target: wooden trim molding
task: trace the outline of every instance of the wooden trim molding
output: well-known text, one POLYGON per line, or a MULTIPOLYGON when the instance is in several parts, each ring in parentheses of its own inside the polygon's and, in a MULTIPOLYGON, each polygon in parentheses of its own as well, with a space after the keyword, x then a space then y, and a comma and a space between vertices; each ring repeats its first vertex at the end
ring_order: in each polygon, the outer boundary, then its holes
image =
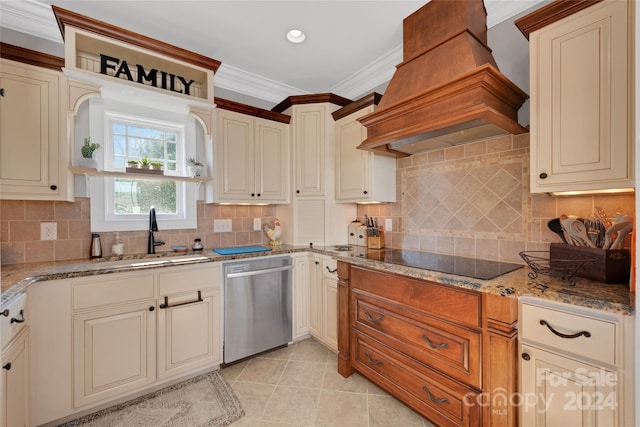
POLYGON ((282 113, 284 111, 288 108, 294 105, 305 104, 322 103, 326 102, 335 104, 343 107, 351 103, 352 101, 346 98, 330 93, 320 93, 322 94, 300 95, 290 96, 274 107, 273 107, 271 111, 282 113))
POLYGON ((64 40, 65 34, 65 26, 69 25, 79 29, 91 32, 152 51, 172 58, 216 72, 221 65, 220 61, 189 51, 137 33, 91 18, 76 13, 56 6, 52 4, 52 8, 62 35, 64 40))
POLYGON ((5 43, 0 42, 0 57, 6 59, 24 63, 44 68, 61 71, 65 64, 65 59, 60 57, 5 43))
POLYGON ((289 124, 291 119, 291 116, 276 112, 267 110, 241 103, 221 98, 214 98, 217 108, 244 114, 256 117, 289 124))
POLYGON ((359 99, 355 101, 332 113, 333 118, 335 122, 336 121, 355 112, 367 107, 371 105, 378 105, 382 97, 382 95, 373 91, 371 94, 366 95, 359 99))
POLYGON ((514 21, 514 23, 528 40, 531 32, 538 30, 589 7, 602 1, 602 0, 558 0, 540 8, 529 14, 514 21))

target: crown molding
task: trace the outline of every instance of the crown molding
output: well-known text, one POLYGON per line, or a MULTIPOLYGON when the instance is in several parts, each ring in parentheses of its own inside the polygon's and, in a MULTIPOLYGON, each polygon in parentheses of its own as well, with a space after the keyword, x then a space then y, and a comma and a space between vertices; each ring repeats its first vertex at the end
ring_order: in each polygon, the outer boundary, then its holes
POLYGON ((307 91, 269 79, 223 63, 215 74, 214 80, 214 87, 218 87, 253 97, 276 103, 281 101, 292 94, 310 94, 307 91))
POLYGON ((62 44, 63 40, 55 19, 52 9, 49 5, 32 0, 23 0, 19 1, 4 1, 0 2, 0 22, 1 26, 15 31, 20 32, 51 41, 62 44))

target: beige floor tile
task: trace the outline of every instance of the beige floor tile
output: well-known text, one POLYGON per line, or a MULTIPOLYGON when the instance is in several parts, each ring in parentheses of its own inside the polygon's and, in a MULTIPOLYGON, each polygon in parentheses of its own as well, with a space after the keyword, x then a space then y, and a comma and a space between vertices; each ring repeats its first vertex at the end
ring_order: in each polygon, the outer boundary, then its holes
MULTIPOLYGON (((367 400, 367 396, 363 394, 350 393, 330 391, 321 391, 320 400, 317 411, 315 425, 325 427, 331 426, 340 427, 346 426, 353 427, 368 427, 367 400)), ((400 427, 403 424, 395 424, 400 427)))
POLYGON ((313 341, 305 341, 297 344, 291 356, 290 360, 296 360, 327 363, 328 359, 333 353, 324 346, 323 345, 313 341))
POLYGON ((267 384, 277 384, 288 361, 276 359, 255 358, 250 360, 245 368, 237 378, 237 381, 248 382, 253 382, 267 384))
POLYGON ((261 355, 259 356, 263 358, 274 359, 281 359, 288 360, 293 352, 295 347, 295 343, 293 345, 274 350, 270 352, 261 355))
POLYGON ((245 415, 244 417, 237 421, 229 425, 231 427, 256 427, 262 425, 260 419, 253 418, 249 418, 245 415))
POLYGON ((326 363, 299 361, 295 361, 293 360, 288 362, 279 383, 281 385, 311 388, 316 388, 318 389, 322 387, 326 363))
POLYGON ((336 370, 336 366, 329 363, 326 366, 322 386, 323 390, 341 391, 346 392, 363 393, 367 393, 367 380, 359 374, 355 373, 346 378, 342 377, 336 370))
POLYGON ((386 391, 379 387, 375 384, 369 381, 367 381, 367 393, 372 395, 376 395, 387 396, 389 395, 386 391))
POLYGON ((220 371, 221 374, 226 381, 230 383, 236 380, 240 374, 244 369, 248 363, 248 361, 244 361, 233 365, 222 368, 220 371))
POLYGON ((252 418, 259 419, 263 416, 264 411, 272 396, 276 386, 268 384, 264 384, 248 383, 237 381, 233 384, 233 390, 240 401, 245 413, 246 418, 252 418))
POLYGON ((313 425, 314 420, 319 397, 320 390, 313 389, 282 386, 277 386, 275 391, 268 405, 262 418, 263 421, 298 424, 308 426, 313 425))
POLYGON ((394 427, 398 426, 409 427, 423 427, 423 418, 418 414, 391 396, 382 396, 368 395, 369 419, 369 427, 394 427))

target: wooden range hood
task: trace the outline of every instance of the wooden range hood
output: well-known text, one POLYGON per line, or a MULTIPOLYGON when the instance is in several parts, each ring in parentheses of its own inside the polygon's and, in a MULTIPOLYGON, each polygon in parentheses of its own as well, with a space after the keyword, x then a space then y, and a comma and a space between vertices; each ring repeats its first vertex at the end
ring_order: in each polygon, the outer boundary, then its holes
POLYGON ((368 129, 368 136, 358 148, 398 156, 404 156, 504 134, 520 134, 528 131, 517 122, 517 111, 529 96, 500 73, 487 44, 486 11, 482 0, 451 1, 447 0, 432 0, 403 21, 403 62, 399 65, 381 100, 377 110, 358 120, 368 129))

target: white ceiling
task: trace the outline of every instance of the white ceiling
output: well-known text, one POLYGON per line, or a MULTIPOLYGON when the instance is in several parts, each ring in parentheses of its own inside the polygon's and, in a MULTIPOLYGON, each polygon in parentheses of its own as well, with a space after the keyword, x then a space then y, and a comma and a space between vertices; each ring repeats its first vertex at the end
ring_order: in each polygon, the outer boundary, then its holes
MULTIPOLYGON (((375 1, 292 1, 154 0, 77 0, 69 1, 47 0, 0 0, 0 27, 62 44, 62 39, 51 9, 51 4, 142 34, 221 61, 222 65, 216 74, 216 87, 263 100, 272 105, 291 95, 330 92, 352 99, 368 93, 388 81, 402 59, 402 20, 421 7, 426 1, 379 0, 375 1), (286 30, 298 28, 306 32, 307 40, 299 45, 290 44, 285 37, 286 30)), ((490 28, 534 6, 544 0, 485 0, 490 28)))

